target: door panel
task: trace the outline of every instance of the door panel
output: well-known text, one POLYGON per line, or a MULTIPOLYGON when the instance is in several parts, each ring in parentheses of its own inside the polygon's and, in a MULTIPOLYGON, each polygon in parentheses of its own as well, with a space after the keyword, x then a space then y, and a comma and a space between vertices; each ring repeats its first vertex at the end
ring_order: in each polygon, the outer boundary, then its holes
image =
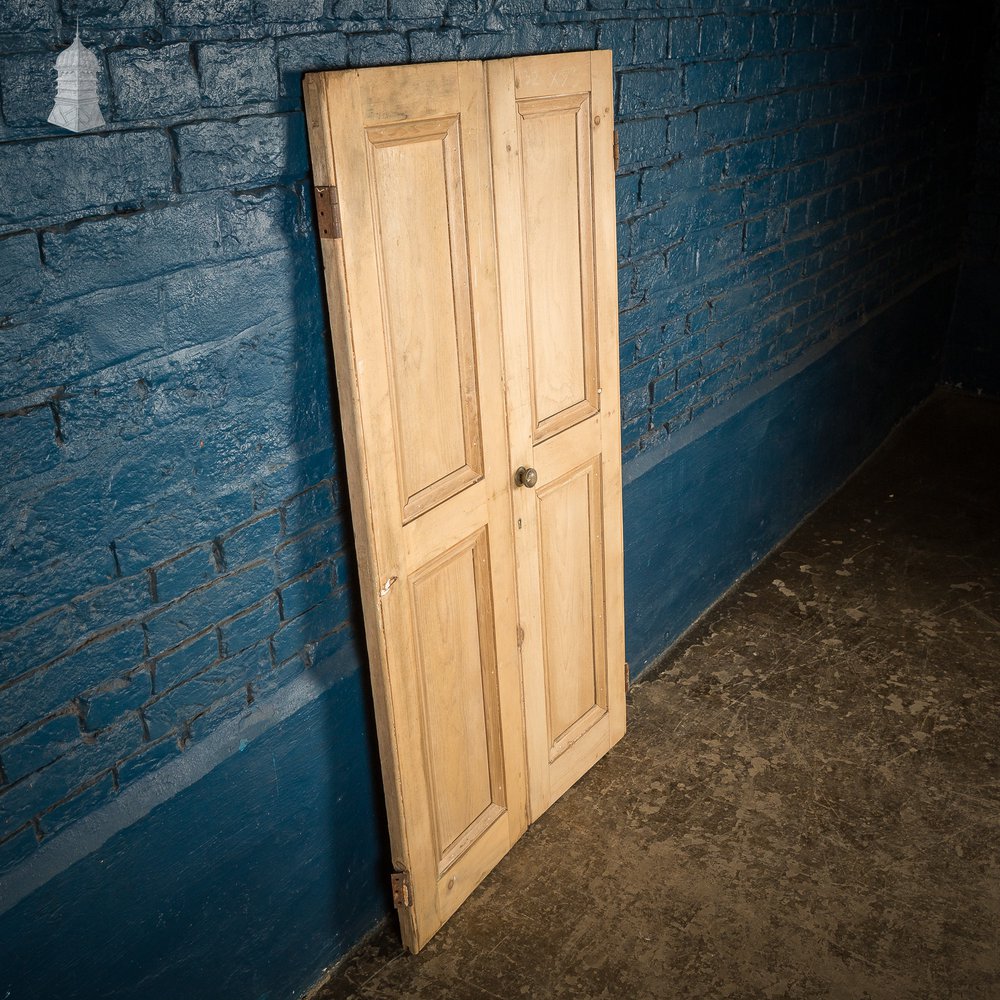
POLYGON ((347 445, 352 506, 394 865, 411 877, 412 898, 399 909, 404 943, 416 952, 511 846, 526 826, 522 702, 516 639, 512 531, 497 292, 484 73, 481 64, 451 64, 323 74, 309 79, 306 93, 316 183, 337 186, 344 236, 322 240, 333 319, 332 334, 347 445))
POLYGON ((540 442, 597 411, 596 331, 594 322, 590 109, 589 93, 517 100, 521 166, 522 215, 532 223, 524 229, 525 276, 527 285, 529 366, 534 440, 540 442))
POLYGON ((499 691, 497 685, 487 532, 485 528, 413 574, 411 584, 425 729, 433 738, 425 742, 435 824, 435 851, 442 874, 465 851, 459 849, 492 823, 505 809, 499 691))
POLYGON ((458 118, 450 117, 366 128, 369 166, 376 217, 375 248, 391 374, 394 434, 401 473, 403 522, 407 522, 482 477, 481 439, 475 371, 475 355, 458 118))
POLYGON ((617 266, 614 228, 611 54, 597 51, 499 61, 487 64, 495 197, 507 210, 496 215, 506 370, 511 465, 537 469, 537 487, 513 489, 519 620, 523 630, 522 656, 530 811, 532 821, 602 756, 625 732, 622 575, 620 434, 617 349, 617 266))
POLYGON ((543 651, 548 724, 549 758, 553 761, 589 727, 607 711, 605 649, 602 590, 603 576, 600 515, 601 501, 599 462, 592 460, 536 490, 536 495, 543 651))

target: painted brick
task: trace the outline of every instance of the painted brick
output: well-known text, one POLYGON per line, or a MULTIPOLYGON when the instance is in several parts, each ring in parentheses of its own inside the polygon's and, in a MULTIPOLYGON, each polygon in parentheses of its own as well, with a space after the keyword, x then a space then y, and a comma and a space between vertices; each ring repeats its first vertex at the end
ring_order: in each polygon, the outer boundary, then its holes
POLYGON ((671 59, 681 61, 690 61, 698 55, 700 38, 700 25, 697 18, 675 18, 670 21, 668 54, 671 59))
POLYGON ((126 672, 144 659, 144 639, 142 630, 135 625, 112 634, 98 638, 75 652, 57 660, 47 668, 28 675, 0 693, 0 730, 11 732, 68 706, 70 700, 114 676, 126 672))
POLYGON ((210 586, 191 594, 149 619, 146 626, 151 654, 156 654, 180 643, 188 637, 260 600, 274 588, 273 573, 270 565, 262 564, 219 578, 210 586))
POLYGON ((257 677, 268 672, 272 666, 266 645, 253 647, 238 655, 222 661, 217 665, 185 683, 178 685, 144 708, 143 713, 152 740, 156 739, 176 729, 210 708, 213 704, 242 689, 257 677))
POLYGON ((743 97, 770 93, 779 90, 782 85, 784 67, 781 59, 776 57, 747 59, 741 63, 739 74, 738 91, 743 97))
POLYGON ((685 67, 684 73, 686 98, 693 105, 717 102, 735 96, 739 69, 739 63, 732 61, 695 63, 685 67))
POLYGON ((620 121, 617 126, 620 146, 620 162, 623 169, 631 165, 653 162, 663 156, 666 146, 666 124, 662 119, 655 118, 638 121, 620 121))
POLYGON ((345 36, 338 32, 326 32, 318 34, 302 35, 279 39, 277 43, 277 54, 280 77, 281 95, 301 99, 301 76, 304 71, 341 68, 347 66, 347 41, 345 36))
POLYGON ((671 69, 638 71, 620 74, 620 113, 624 115, 642 114, 651 111, 676 107, 681 103, 682 78, 679 70, 671 69))
POLYGON ((271 40, 250 43, 230 42, 208 43, 197 46, 198 72, 204 104, 215 106, 235 106, 255 102, 276 100, 279 93, 279 85, 275 46, 271 40))
POLYGON ((38 841, 33 826, 29 823, 5 837, 0 836, 0 874, 13 868, 32 854, 38 846, 38 841))
POLYGON ((461 43, 461 32, 457 29, 446 29, 442 31, 432 30, 424 30, 412 31, 409 35, 410 54, 413 62, 438 61, 447 61, 457 59, 460 51, 461 43))
POLYGON ((38 239, 32 232, 0 240, 0 303, 0 315, 8 310, 12 313, 33 303, 40 294, 42 287, 42 273, 38 239))
POLYGON ((333 659, 335 654, 347 644, 353 640, 353 633, 349 627, 341 627, 323 636, 319 639, 308 643, 305 648, 305 655, 311 669, 321 669, 325 663, 333 659))
POLYGON ((671 22, 663 19, 637 21, 635 25, 635 64, 640 65, 647 65, 660 62, 664 58, 667 48, 671 22))
POLYGON ((280 580, 289 580, 323 561, 330 559, 343 545, 343 525, 338 519, 320 525, 282 544, 275 552, 280 580))
POLYGON ((509 37, 499 33, 491 33, 487 34, 463 35, 461 47, 461 57, 465 59, 490 59, 504 57, 510 55, 512 47, 512 43, 509 37))
POLYGON ((205 633, 186 643, 167 655, 157 659, 155 667, 155 692, 159 694, 186 680, 215 663, 221 656, 218 634, 212 627, 205 633))
POLYGON ((745 177, 759 174, 775 167, 781 161, 776 161, 774 140, 766 139, 730 148, 727 152, 727 177, 737 180, 745 177))
POLYGON ((152 572, 155 578, 156 598, 158 603, 169 602, 210 581, 215 575, 215 566, 210 548, 206 546, 194 549, 154 568, 152 572))
POLYGON ((186 26, 219 25, 249 21, 251 14, 251 0, 163 0, 164 13, 168 24, 186 26))
POLYGON ((185 192, 222 188, 253 187, 301 177, 306 173, 306 155, 302 116, 283 114, 263 117, 253 116, 230 122, 212 121, 177 127, 176 134, 180 158, 181 186, 185 192))
POLYGON ((789 53, 785 58, 785 64, 786 82, 788 86, 800 87, 817 85, 825 81, 826 75, 825 53, 809 52, 789 53))
POLYGON ((124 787, 153 772, 166 763, 176 758, 181 752, 177 739, 167 736, 142 747, 138 753, 125 759, 116 769, 120 787, 124 787))
POLYGON ((286 533, 290 535, 296 534, 317 523, 331 518, 335 512, 333 497, 329 482, 324 482, 292 498, 282 505, 281 511, 286 533))
POLYGON ((252 561, 268 556, 277 543, 282 531, 280 515, 276 512, 272 512, 236 530, 222 539, 222 550, 227 568, 231 570, 252 561))
POLYGON ((269 598, 231 620, 220 625, 219 630, 222 650, 225 656, 230 657, 239 653, 276 632, 281 623, 278 610, 278 599, 269 598))
POLYGON ((284 620, 289 620, 303 613, 329 597, 336 582, 333 565, 322 565, 281 588, 282 616, 284 620))
POLYGON ((105 211, 113 207, 141 203, 148 198, 165 196, 172 188, 171 153, 166 135, 160 131, 136 131, 97 135, 75 135, 39 142, 6 144, 0 162, 0 190, 19 191, 18 199, 0 198, 0 224, 29 222, 52 217, 54 209, 62 217, 105 211), (34 179, 29 186, 21 181, 26 176, 34 179), (53 201, 53 191, 59 191, 58 201, 53 201))
POLYGON ((445 0, 391 0, 389 7, 389 13, 392 18, 407 20, 430 18, 442 18, 445 11, 445 0))
POLYGON ((324 16, 324 0, 253 0, 253 11, 256 19, 271 22, 297 22, 317 20, 324 16))
POLYGON ((167 115, 180 115, 198 108, 200 97, 197 78, 188 44, 178 43, 155 49, 126 49, 109 53, 108 62, 114 95, 115 118, 119 120, 149 119, 167 115))
MULTIPOLYGON (((82 31, 92 31, 96 28, 131 28, 156 25, 158 18, 155 0, 61 0, 60 7, 64 16, 64 23, 72 24, 79 15, 82 31)), ((84 33, 82 41, 87 45, 92 44, 84 33)))
POLYGON ((748 105, 741 103, 718 104, 702 108, 698 111, 697 121, 699 133, 702 143, 707 146, 720 145, 742 137, 745 133, 748 105))
MULTIPOLYGON (((133 299, 124 299, 109 289, 58 307, 33 326, 55 345, 82 341, 83 358, 67 350, 61 362, 55 355, 46 375, 57 381, 76 370, 78 380, 88 372, 101 372, 88 384, 86 393, 71 392, 60 403, 67 457, 74 460, 86 457, 95 439, 86 436, 92 421, 101 425, 110 398, 119 398, 123 371, 109 369, 137 352, 150 354, 128 374, 127 396, 146 423, 143 433, 156 435, 165 446, 157 466, 183 489, 182 475, 211 465, 216 448, 239 453, 243 442, 220 435, 205 418, 223 390, 216 379, 243 365, 255 392, 262 393, 280 379, 280 362, 269 355, 288 346, 282 339, 260 341, 261 329, 288 330, 295 325, 294 273, 290 273, 292 255, 271 253, 245 261, 182 270, 132 287, 133 299), (192 416, 189 386, 172 386, 180 396, 155 391, 164 371, 217 381, 197 396, 204 409, 192 416), (187 371, 171 356, 172 352, 207 342, 216 346, 189 359, 187 371), (257 295, 246 296, 243 281, 253 281, 257 295), (180 425, 199 438, 183 438, 176 433, 180 425)), ((163 550, 146 561, 126 560, 126 552, 142 549, 142 533, 135 525, 118 547, 124 574, 134 573, 177 551, 177 537, 161 539, 163 550)), ((97 477, 95 484, 81 478, 50 494, 53 501, 73 499, 96 503, 108 487, 97 477)), ((126 469, 138 479, 143 475, 140 456, 126 450, 116 456, 122 463, 120 483, 135 489, 128 496, 144 506, 145 498, 137 482, 127 482, 126 469), (137 464, 130 470, 125 462, 129 457, 137 464)), ((218 497, 218 516, 238 520, 241 507, 250 515, 250 498, 236 494, 229 503, 218 497)), ((283 402, 276 399, 267 406, 244 409, 243 417, 260 423, 283 402)), ((180 517, 176 509, 156 512, 164 520, 180 517)), ((124 514, 118 511, 112 533, 120 533, 124 514)), ((112 519, 109 512, 97 511, 103 522, 112 519)), ((168 490, 172 483, 161 482, 161 489, 168 490)), ((243 424, 243 431, 258 430, 243 424)), ((35 387, 27 381, 25 391, 35 387)))
POLYGON ((50 836, 79 819, 91 813, 114 797, 116 790, 112 774, 108 772, 96 781, 81 790, 74 793, 62 803, 43 813, 39 820, 44 836, 50 836))
POLYGON ((341 626, 347 620, 350 606, 348 593, 346 590, 332 596, 310 610, 283 624, 272 640, 275 662, 279 664, 300 652, 307 643, 315 642, 323 636, 341 626))
POLYGON ((14 31, 32 29, 46 29, 54 20, 54 7, 46 0, 6 0, 0 7, 0 31, 14 31))
POLYGON ((385 18, 387 14, 387 0, 332 0, 330 11, 330 16, 336 19, 371 20, 385 18))
POLYGON ((391 65, 408 61, 409 51, 407 40, 403 35, 375 33, 362 33, 348 36, 348 58, 350 66, 368 66, 391 65))
POLYGON ((60 451, 56 438, 56 426, 51 406, 44 405, 21 412, 0 415, 0 467, 5 468, 9 483, 36 475, 56 466, 60 458, 60 451))
MULTIPOLYGON (((272 190, 255 195, 211 194, 153 210, 122 217, 89 221, 64 231, 45 231, 42 235, 46 261, 44 299, 57 301, 106 288, 116 288, 125 278, 130 284, 186 267, 229 261, 276 251, 286 246, 294 223, 299 200, 286 190, 272 190)), ((0 241, 0 256, 5 244, 0 241)))
POLYGON ((86 747, 80 747, 60 757, 53 763, 30 774, 15 784, 0 788, 0 836, 13 831, 45 808, 60 803, 72 795, 94 776, 91 772, 91 758, 86 747))
POLYGON ((610 49, 613 53, 613 62, 616 69, 624 68, 633 64, 635 52, 635 26, 631 20, 611 20, 602 22, 598 26, 597 43, 600 49, 610 49))
POLYGON ((100 730, 118 721, 125 713, 138 708, 152 696, 151 676, 148 669, 142 669, 124 677, 118 677, 85 694, 83 698, 86 712, 85 723, 88 730, 100 730))
POLYGON ((22 628, 8 633, 0 643, 0 683, 4 683, 12 677, 22 674, 55 658, 76 643, 88 630, 81 627, 80 620, 71 608, 63 608, 37 619, 22 628))
POLYGON ((31 732, 0 747, 0 757, 8 782, 15 782, 30 773, 50 763, 67 751, 80 740, 80 726, 76 714, 63 714, 53 718, 31 732))

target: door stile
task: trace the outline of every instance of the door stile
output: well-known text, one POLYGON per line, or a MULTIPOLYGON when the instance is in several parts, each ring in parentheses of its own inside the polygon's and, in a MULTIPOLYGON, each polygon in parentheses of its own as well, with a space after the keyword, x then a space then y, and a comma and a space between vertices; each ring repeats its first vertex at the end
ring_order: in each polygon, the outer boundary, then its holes
POLYGON ((617 142, 613 114, 614 77, 611 51, 590 52, 596 122, 594 128, 593 186, 594 195, 595 287, 601 379, 601 440, 605 566, 604 579, 608 657, 610 741, 612 746, 624 736, 626 725, 623 522, 619 348, 618 270, 615 185, 617 142))

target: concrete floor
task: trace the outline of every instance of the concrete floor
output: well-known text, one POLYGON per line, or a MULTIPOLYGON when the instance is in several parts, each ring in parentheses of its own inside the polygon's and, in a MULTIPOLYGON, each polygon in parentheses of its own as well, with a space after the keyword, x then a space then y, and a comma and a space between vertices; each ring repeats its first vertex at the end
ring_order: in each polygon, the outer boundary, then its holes
POLYGON ((843 489, 703 618, 659 666, 656 677, 632 687, 626 738, 535 825, 436 938, 416 957, 403 954, 394 923, 376 934, 334 970, 313 998, 705 998, 878 998, 882 999, 1000 998, 1000 403, 939 393, 843 489))

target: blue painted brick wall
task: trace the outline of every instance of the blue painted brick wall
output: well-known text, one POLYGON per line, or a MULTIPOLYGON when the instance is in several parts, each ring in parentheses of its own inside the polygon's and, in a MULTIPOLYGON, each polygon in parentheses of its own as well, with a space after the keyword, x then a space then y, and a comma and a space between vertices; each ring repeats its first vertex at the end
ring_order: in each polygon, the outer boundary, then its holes
POLYGON ((324 318, 301 104, 301 73, 313 69, 604 47, 614 50, 621 157, 618 190, 624 460, 627 464, 826 340, 843 336, 956 258, 961 214, 964 125, 954 110, 966 38, 949 8, 891 0, 874 5, 860 0, 431 0, 138 0, 130 4, 55 0, 14 0, 0 5, 0 449, 5 476, 0 532, 0 872, 211 732, 215 726, 356 640, 358 625, 324 318), (53 58, 69 40, 78 13, 85 43, 97 53, 106 130, 76 137, 44 123, 54 92, 53 58))
POLYGON ((991 44, 985 60, 987 66, 981 89, 972 191, 963 242, 962 265, 944 360, 944 380, 966 389, 1000 395, 1000 234, 1000 74, 1000 9, 994 5, 993 31, 982 34, 991 44))

